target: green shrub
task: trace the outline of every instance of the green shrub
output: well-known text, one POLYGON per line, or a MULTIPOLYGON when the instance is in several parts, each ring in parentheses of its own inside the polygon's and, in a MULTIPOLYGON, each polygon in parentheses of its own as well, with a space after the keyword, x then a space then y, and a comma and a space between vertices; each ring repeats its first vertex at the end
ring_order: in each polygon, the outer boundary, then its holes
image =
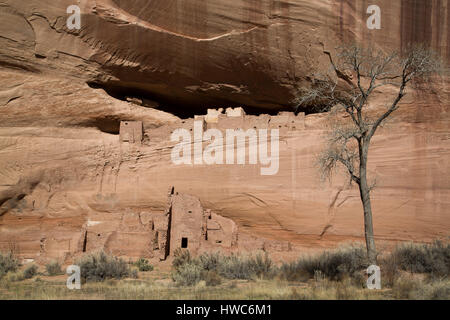
POLYGON ((19 263, 16 257, 11 253, 5 254, 1 254, 0 252, 0 278, 1 278, 9 272, 15 272, 19 266, 19 263))
POLYGON ((154 269, 155 268, 151 265, 150 265, 148 260, 143 258, 141 258, 135 262, 135 264, 139 271, 144 272, 153 271, 154 269))
POLYGON ((53 261, 45 265, 46 269, 46 271, 49 276, 52 276, 59 275, 63 274, 61 267, 61 266, 57 261, 53 261))
POLYGON ((260 278, 271 278, 273 277, 275 272, 275 268, 271 260, 266 253, 264 256, 259 254, 255 256, 250 258, 249 263, 251 269, 253 274, 260 278))
POLYGON ((218 266, 218 270, 219 274, 228 279, 249 279, 252 277, 252 273, 246 260, 236 255, 234 255, 227 257, 222 257, 219 265, 218 266))
POLYGON ((36 275, 38 270, 38 267, 36 265, 32 264, 31 264, 24 269, 23 273, 24 279, 30 279, 36 275))
POLYGON ((351 247, 349 248, 342 248, 331 251, 326 251, 321 254, 313 256, 304 256, 294 262, 289 263, 285 263, 280 267, 279 272, 280 277, 290 281, 302 281, 314 278, 315 275, 319 270, 323 276, 331 280, 341 280, 347 277, 351 277, 360 281, 362 270, 366 269, 369 265, 365 249, 358 247, 351 247))
POLYGON ((392 254, 392 259, 395 259, 397 264, 400 269, 414 273, 427 273, 434 277, 448 277, 450 269, 450 243, 444 244, 439 241, 437 241, 432 244, 405 244, 396 248, 392 254))
POLYGON ((228 279, 252 279, 256 277, 263 278, 271 278, 274 274, 275 270, 274 270, 272 262, 267 255, 261 256, 263 255, 257 254, 259 255, 246 257, 247 256, 230 255, 232 256, 223 256, 220 261, 217 267, 217 270, 220 275, 228 279))
POLYGON ((213 253, 205 253, 199 256, 197 260, 204 270, 217 270, 222 260, 222 256, 217 252, 213 253))
POLYGON ((102 251, 95 253, 86 255, 75 263, 80 267, 81 277, 84 282, 93 281, 97 282, 99 281, 103 281, 106 279, 121 279, 130 276, 130 270, 127 263, 123 260, 113 256, 109 255, 102 251))
POLYGON ((267 255, 245 256, 241 256, 235 255, 227 256, 217 253, 204 253, 196 258, 192 258, 188 250, 176 251, 173 263, 174 270, 173 279, 182 285, 194 285, 203 279, 210 286, 221 284, 222 278, 233 279, 272 278, 275 274, 276 269, 270 259, 267 255))

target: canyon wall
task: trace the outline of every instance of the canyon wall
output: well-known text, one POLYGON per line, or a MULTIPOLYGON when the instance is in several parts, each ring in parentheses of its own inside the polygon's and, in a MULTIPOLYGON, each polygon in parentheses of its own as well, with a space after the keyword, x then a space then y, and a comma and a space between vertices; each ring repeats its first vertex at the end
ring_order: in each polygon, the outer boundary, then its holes
POLYGON ((383 48, 401 50, 413 42, 425 42, 438 51, 448 63, 450 56, 448 27, 449 23, 449 2, 445 0, 362 1, 358 0, 282 1, 256 0, 196 0, 184 1, 146 0, 124 1, 112 0, 78 1, 81 11, 81 30, 67 30, 67 6, 74 4, 71 0, 40 0, 20 1, 6 0, 0 6, 2 15, 0 56, 3 65, 16 67, 25 70, 69 76, 91 82, 106 88, 116 95, 135 93, 181 108, 198 108, 202 106, 243 105, 260 109, 285 109, 293 106, 298 89, 308 84, 318 72, 329 66, 329 60, 324 51, 334 52, 336 46, 346 42, 374 43, 383 48), (369 30, 366 25, 368 5, 380 5, 382 29, 369 30))
MULTIPOLYGON (((192 129, 195 115, 203 115, 210 108, 243 106, 251 114, 242 118, 242 123, 260 129, 269 127, 265 113, 292 110, 299 89, 308 86, 317 73, 329 68, 328 52, 334 55, 337 47, 347 41, 371 43, 385 50, 402 50, 411 42, 425 42, 436 50, 447 64, 450 60, 449 39, 449 1, 440 0, 364 1, 350 0, 296 1, 206 0, 176 1, 122 1, 116 0, 80 1, 82 29, 68 31, 66 8, 75 1, 20 1, 4 0, 0 8, 0 248, 16 247, 27 258, 60 258, 78 252, 83 240, 83 226, 100 216, 118 229, 127 213, 132 224, 141 211, 161 211, 166 207, 168 187, 198 197, 204 207, 234 221, 241 232, 263 238, 288 241, 305 250, 334 246, 347 240, 363 240, 363 219, 357 190, 339 176, 332 182, 320 182, 315 163, 316 155, 323 147, 327 118, 324 114, 306 114, 300 126, 281 127, 279 172, 272 176, 261 176, 259 165, 174 165, 170 157, 173 145, 169 135, 178 128, 192 129), (143 121, 143 144, 121 142, 119 135, 121 121, 143 121), (366 10, 369 4, 378 4, 382 11, 382 30, 367 30, 366 10), (138 97, 144 105, 124 101, 127 97, 138 97), (146 99, 158 109, 146 107, 146 99)), ((377 187, 373 194, 374 227, 377 241, 430 240, 449 236, 450 185, 448 180, 450 153, 448 77, 444 76, 438 83, 436 92, 418 93, 411 90, 390 122, 376 134, 370 154, 370 175, 377 178, 377 187)), ((138 242, 129 244, 129 255, 141 255, 138 242)), ((381 109, 382 91, 371 107, 381 109)))

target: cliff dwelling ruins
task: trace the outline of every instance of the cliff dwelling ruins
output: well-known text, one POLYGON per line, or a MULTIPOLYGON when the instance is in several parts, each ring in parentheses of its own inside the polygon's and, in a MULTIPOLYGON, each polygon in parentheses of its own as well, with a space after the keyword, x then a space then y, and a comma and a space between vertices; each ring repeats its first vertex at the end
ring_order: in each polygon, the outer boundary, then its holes
POLYGON ((165 212, 127 212, 123 214, 121 219, 114 224, 109 221, 107 216, 99 217, 97 221, 89 221, 84 225, 78 250, 83 252, 104 249, 116 255, 165 259, 168 255, 172 255, 176 249, 181 248, 187 249, 194 254, 209 249, 223 249, 227 250, 235 248, 237 244, 237 227, 232 220, 220 216, 207 209, 203 208, 199 200, 194 196, 178 193, 171 186, 168 196, 168 203, 165 212))
MULTIPOLYGON (((100 188, 92 193, 88 210, 80 206, 77 212, 69 210, 65 217, 56 218, 49 214, 49 202, 43 206, 39 204, 40 199, 48 195, 53 200, 64 195, 65 191, 53 191, 50 184, 43 189, 42 184, 27 191, 20 207, 15 208, 17 214, 2 216, 4 225, 15 225, 13 229, 8 229, 0 234, 0 245, 5 248, 12 242, 19 248, 18 253, 22 258, 29 260, 47 261, 51 259, 70 261, 83 253, 104 250, 115 255, 135 258, 142 257, 162 261, 173 255, 178 248, 186 249, 194 254, 209 251, 270 250, 285 252, 291 250, 290 242, 264 239, 238 232, 238 226, 233 220, 220 215, 202 206, 200 199, 184 192, 179 192, 171 186, 166 206, 146 201, 142 206, 121 204, 117 194, 116 182, 106 179, 108 172, 118 179, 118 174, 125 174, 125 179, 136 181, 134 189, 132 182, 127 188, 132 193, 139 192, 139 175, 134 171, 139 158, 149 148, 159 148, 160 144, 167 145, 171 132, 180 127, 192 130, 193 121, 201 121, 204 130, 211 129, 226 130, 232 128, 252 129, 257 128, 277 128, 283 133, 304 128, 304 114, 281 113, 277 116, 264 115, 260 116, 246 115, 242 108, 210 109, 207 114, 156 128, 145 128, 145 121, 127 120, 120 121, 120 135, 111 135, 115 140, 111 145, 111 152, 117 153, 114 161, 105 161, 103 154, 98 154, 100 188), (32 211, 32 216, 23 218, 23 212, 32 211), (21 238, 16 237, 20 232, 21 238)), ((67 173, 52 172, 54 176, 67 173)))
POLYGON ((120 141, 123 142, 136 143, 140 143, 142 142, 143 134, 143 126, 142 121, 122 121, 120 124, 120 141))

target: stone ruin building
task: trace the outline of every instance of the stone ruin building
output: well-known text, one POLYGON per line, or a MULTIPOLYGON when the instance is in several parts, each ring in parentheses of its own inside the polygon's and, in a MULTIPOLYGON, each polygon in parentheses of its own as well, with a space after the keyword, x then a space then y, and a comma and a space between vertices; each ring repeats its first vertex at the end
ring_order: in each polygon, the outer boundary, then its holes
POLYGON ((305 120, 305 113, 298 113, 297 115, 293 112, 280 112, 276 115, 263 114, 259 115, 247 115, 242 107, 232 108, 208 109, 206 115, 195 115, 194 118, 184 119, 178 122, 151 129, 144 133, 142 121, 122 121, 120 125, 120 142, 134 145, 136 146, 147 145, 155 143, 166 143, 175 129, 184 129, 192 131, 195 122, 201 121, 203 125, 203 130, 214 129, 218 129, 224 133, 228 129, 240 129, 244 130, 253 129, 278 129, 281 135, 289 135, 296 131, 302 131, 306 129, 305 120), (150 139, 144 139, 144 135, 150 137, 150 139))
POLYGON ((292 112, 280 112, 276 115, 272 116, 267 114, 257 115, 247 115, 242 107, 236 108, 227 108, 225 111, 223 108, 217 109, 208 109, 206 115, 199 115, 195 116, 195 121, 204 121, 204 125, 205 129, 213 128, 221 130, 228 129, 234 129, 239 128, 244 130, 251 129, 279 129, 281 133, 286 133, 290 131, 301 130, 305 130, 305 113, 300 113, 296 115, 292 112))
POLYGON ((143 125, 142 121, 121 121, 120 126, 120 142, 137 143, 141 143, 143 139, 143 125))
MULTIPOLYGON (((210 210, 203 208, 199 200, 193 196, 176 192, 173 187, 169 190, 167 206, 165 210, 136 212, 130 209, 120 213, 93 213, 83 227, 82 233, 77 248, 76 252, 88 252, 93 250, 104 249, 118 256, 143 257, 164 260, 175 252, 178 248, 187 249, 194 254, 216 249, 231 250, 238 247, 238 232, 236 224, 231 220, 214 213, 210 210)), ((255 116, 246 114, 243 108, 229 108, 225 109, 209 109, 206 115, 197 116, 193 119, 182 121, 183 126, 190 127, 193 121, 203 121, 204 130, 214 128, 221 130, 237 128, 247 129, 256 128, 280 129, 286 133, 293 130, 301 130, 305 128, 305 116, 303 112, 297 115, 291 112, 280 112, 277 116, 265 115, 255 116)), ((143 121, 121 121, 120 126, 120 142, 141 145, 144 136, 143 121)), ((261 240, 251 240, 251 248, 272 249, 279 251, 290 251, 290 245, 283 242, 268 242, 261 240)), ((167 137, 173 128, 169 127, 160 129, 170 131, 159 136, 167 137)), ((246 248, 246 242, 239 245, 246 248)))
POLYGON ((207 209, 203 209, 199 200, 195 197, 185 194, 175 193, 171 195, 169 216, 170 224, 170 229, 169 253, 172 255, 177 248, 184 248, 188 249, 195 254, 200 251, 218 247, 226 249, 231 249, 237 245, 237 227, 233 221, 216 214, 207 209))
POLYGON ((119 220, 110 214, 97 217, 95 221, 89 220, 84 226, 78 249, 79 252, 86 252, 94 250, 104 249, 115 255, 165 259, 179 248, 185 248, 195 254, 204 250, 221 248, 225 249, 231 249, 237 245, 237 228, 234 222, 203 208, 199 200, 193 196, 176 192, 171 186, 168 196, 167 209, 163 212, 124 212, 119 220))

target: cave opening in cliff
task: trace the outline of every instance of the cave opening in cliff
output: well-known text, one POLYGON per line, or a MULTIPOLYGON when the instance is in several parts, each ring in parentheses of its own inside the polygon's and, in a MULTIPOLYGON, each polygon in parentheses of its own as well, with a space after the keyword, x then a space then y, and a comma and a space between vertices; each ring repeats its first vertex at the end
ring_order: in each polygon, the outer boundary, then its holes
POLYGON ((103 118, 97 118, 86 123, 83 124, 88 127, 93 127, 105 133, 116 135, 119 135, 120 131, 120 125, 121 119, 115 118, 101 117, 103 118))
MULTIPOLYGON (((197 115, 206 115, 208 109, 233 108, 242 107, 246 114, 258 116, 264 114, 275 116, 280 112, 287 111, 293 112, 295 111, 291 106, 272 108, 264 108, 240 104, 223 99, 216 99, 204 97, 198 97, 193 100, 191 95, 185 99, 177 97, 169 98, 166 96, 155 94, 139 88, 131 87, 125 85, 95 82, 87 82, 90 87, 96 89, 103 89, 109 96, 122 101, 126 101, 145 108, 152 108, 169 113, 183 119, 193 118, 197 115)), ((117 128, 117 124, 108 123, 104 123, 103 127, 108 127, 107 131, 100 129, 102 131, 111 133, 116 131, 110 128, 117 128)))

